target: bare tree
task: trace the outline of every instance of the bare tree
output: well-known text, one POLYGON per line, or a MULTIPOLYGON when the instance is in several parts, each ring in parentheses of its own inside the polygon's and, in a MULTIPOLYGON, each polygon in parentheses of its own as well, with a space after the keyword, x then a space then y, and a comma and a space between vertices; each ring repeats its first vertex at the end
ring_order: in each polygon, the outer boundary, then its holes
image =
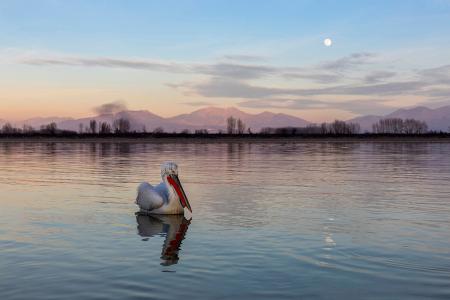
POLYGON ((327 124, 326 123, 322 123, 320 126, 320 133, 325 135, 325 134, 329 133, 328 132, 327 124))
POLYGON ((164 129, 161 127, 156 127, 153 131, 154 134, 160 134, 164 133, 164 129))
POLYGON ((234 117, 230 116, 231 117, 227 118, 227 132, 228 134, 232 134, 236 133, 236 119, 234 117))
POLYGON ((404 133, 407 134, 420 134, 425 133, 428 129, 428 127, 426 123, 422 121, 420 121, 413 119, 408 119, 404 120, 404 133))
POLYGON ((108 134, 112 132, 111 127, 109 123, 105 122, 101 122, 99 126, 99 133, 102 134, 108 134))
POLYGON ((92 121, 91 119, 89 124, 90 128, 90 132, 93 134, 97 133, 97 122, 94 118, 92 121))
POLYGON ((195 129, 195 134, 198 135, 206 135, 208 134, 208 130, 206 129, 197 129, 196 131, 195 129))
POLYGON ((336 120, 334 122, 330 124, 331 133, 334 134, 340 135, 345 134, 350 134, 350 130, 346 123, 344 121, 336 120))
POLYGON ((15 128, 8 122, 6 123, 2 126, 2 130, 1 128, 2 133, 6 134, 10 134, 15 132, 15 128))
POLYGON ((23 133, 30 133, 34 132, 34 128, 30 125, 26 124, 24 124, 22 130, 23 133))
POLYGON ((41 127, 41 131, 45 133, 52 134, 52 135, 56 134, 57 130, 57 124, 54 122, 53 122, 46 125, 42 125, 41 127))
POLYGON ((413 119, 408 119, 404 120, 399 118, 389 118, 385 119, 381 119, 376 123, 372 125, 373 131, 374 133, 389 134, 422 134, 427 132, 428 128, 427 124, 425 122, 413 119))
POLYGON ((404 126, 403 121, 402 119, 398 118, 386 118, 388 119, 383 119, 381 120, 373 126, 374 132, 379 133, 395 134, 399 134, 403 133, 404 126))
POLYGON ((239 118, 237 121, 237 133, 239 134, 243 134, 245 130, 246 127, 244 122, 239 118))
POLYGON ((114 131, 117 133, 128 133, 130 130, 130 121, 126 119, 122 118, 114 120, 113 125, 114 131))

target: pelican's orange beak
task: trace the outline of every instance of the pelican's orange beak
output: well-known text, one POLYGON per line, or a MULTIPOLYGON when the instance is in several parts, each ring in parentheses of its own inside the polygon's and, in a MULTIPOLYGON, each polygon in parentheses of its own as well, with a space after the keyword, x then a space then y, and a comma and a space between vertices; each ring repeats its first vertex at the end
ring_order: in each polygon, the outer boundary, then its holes
POLYGON ((192 213, 192 210, 189 202, 183 188, 179 179, 177 175, 168 175, 167 178, 168 182, 173 186, 175 190, 178 195, 180 203, 183 208, 187 207, 190 212, 192 213))

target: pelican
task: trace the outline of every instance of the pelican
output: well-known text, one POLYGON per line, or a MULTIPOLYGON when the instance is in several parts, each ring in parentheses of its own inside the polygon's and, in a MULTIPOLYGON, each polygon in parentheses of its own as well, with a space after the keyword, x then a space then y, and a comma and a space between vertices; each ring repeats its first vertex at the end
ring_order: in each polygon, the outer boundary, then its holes
POLYGON ((161 165, 161 172, 162 182, 155 187, 146 182, 141 183, 138 188, 138 192, 136 200, 136 204, 140 207, 141 213, 154 214, 184 214, 184 208, 187 207, 192 214, 192 210, 184 190, 178 177, 178 165, 172 162, 166 162, 161 165))

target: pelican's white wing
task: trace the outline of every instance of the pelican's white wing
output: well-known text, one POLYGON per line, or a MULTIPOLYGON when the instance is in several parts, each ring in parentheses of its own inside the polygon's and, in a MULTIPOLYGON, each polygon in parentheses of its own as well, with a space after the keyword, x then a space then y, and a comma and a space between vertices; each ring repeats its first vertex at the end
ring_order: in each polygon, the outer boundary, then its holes
POLYGON ((136 202, 142 210, 151 211, 155 209, 159 208, 164 204, 164 200, 161 194, 157 192, 154 187, 150 184, 146 182, 139 184, 138 191, 138 196, 137 194, 136 202))

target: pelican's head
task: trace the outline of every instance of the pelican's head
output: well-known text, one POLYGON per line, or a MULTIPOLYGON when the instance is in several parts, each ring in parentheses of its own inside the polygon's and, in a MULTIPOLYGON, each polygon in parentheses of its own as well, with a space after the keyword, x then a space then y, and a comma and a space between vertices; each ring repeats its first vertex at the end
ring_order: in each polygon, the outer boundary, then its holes
POLYGON ((176 163, 172 162, 164 162, 161 166, 161 176, 164 177, 169 175, 173 175, 178 176, 178 167, 176 163))
POLYGON ((167 179, 167 181, 169 184, 175 191, 178 196, 180 203, 183 208, 187 207, 192 214, 192 210, 189 202, 180 181, 178 175, 178 167, 176 163, 172 162, 166 162, 161 165, 161 175, 163 179, 167 179))

